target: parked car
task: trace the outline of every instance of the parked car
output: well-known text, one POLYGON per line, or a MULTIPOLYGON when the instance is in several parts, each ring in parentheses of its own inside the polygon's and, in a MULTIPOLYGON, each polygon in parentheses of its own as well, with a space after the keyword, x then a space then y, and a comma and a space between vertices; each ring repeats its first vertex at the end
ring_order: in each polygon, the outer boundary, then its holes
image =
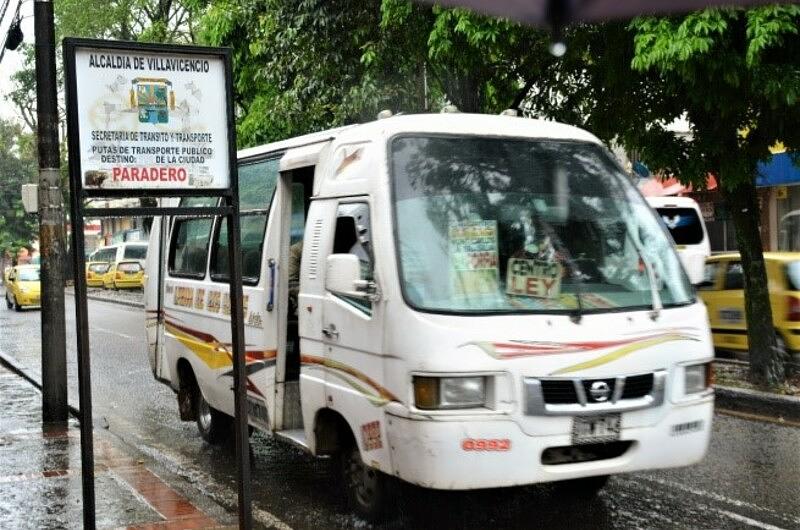
POLYGON ((110 267, 108 262, 93 261, 87 262, 86 269, 86 283, 87 287, 104 287, 103 277, 110 267))
POLYGON ((108 267, 102 277, 103 287, 106 289, 115 289, 114 281, 114 277, 116 272, 117 263, 109 263, 108 267))
POLYGON ((114 284, 114 280, 116 272, 116 266, 123 261, 137 262, 143 270, 147 253, 148 243, 136 242, 126 242, 100 248, 89 257, 94 262, 101 262, 109 264, 109 268, 104 272, 102 286, 109 289, 116 288, 114 284))
POLYGON ((6 286, 6 304, 9 309, 13 308, 18 311, 25 307, 39 307, 41 294, 40 285, 40 265, 19 265, 11 269, 6 286))
MULTIPOLYGON (((706 263, 703 281, 697 286, 700 297, 706 303, 713 336, 714 347, 718 349, 744 352, 748 351, 743 285, 743 271, 739 253, 730 253, 711 256, 706 263)), ((774 325, 777 332, 779 347, 792 354, 800 361, 800 252, 768 252, 764 254, 768 279, 768 286, 774 325)))
POLYGON ((144 285, 144 267, 137 261, 123 261, 116 265, 114 275, 113 281, 115 289, 142 289, 144 285))

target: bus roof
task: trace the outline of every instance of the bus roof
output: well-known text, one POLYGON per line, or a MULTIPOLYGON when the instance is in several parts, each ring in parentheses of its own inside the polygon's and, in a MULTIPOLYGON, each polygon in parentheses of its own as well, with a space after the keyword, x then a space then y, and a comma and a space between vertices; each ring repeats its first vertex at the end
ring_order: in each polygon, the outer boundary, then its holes
POLYGON ((379 137, 388 137, 396 134, 411 133, 446 134, 526 138, 546 138, 601 143, 594 135, 576 127, 552 121, 509 116, 459 113, 399 115, 362 124, 340 127, 238 151, 238 159, 256 158, 265 154, 327 141, 340 137, 349 141, 363 141, 379 137))

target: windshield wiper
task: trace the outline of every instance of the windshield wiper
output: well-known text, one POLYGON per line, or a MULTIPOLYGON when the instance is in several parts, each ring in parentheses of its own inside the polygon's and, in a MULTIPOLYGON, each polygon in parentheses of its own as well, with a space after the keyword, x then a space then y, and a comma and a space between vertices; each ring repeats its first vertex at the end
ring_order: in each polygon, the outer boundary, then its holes
POLYGON ((656 277, 651 263, 646 259, 642 248, 638 241, 633 237, 629 230, 627 234, 635 249, 640 259, 644 265, 647 273, 651 296, 652 302, 652 309, 650 313, 650 318, 655 321, 658 318, 663 307, 659 291, 657 287, 656 277))

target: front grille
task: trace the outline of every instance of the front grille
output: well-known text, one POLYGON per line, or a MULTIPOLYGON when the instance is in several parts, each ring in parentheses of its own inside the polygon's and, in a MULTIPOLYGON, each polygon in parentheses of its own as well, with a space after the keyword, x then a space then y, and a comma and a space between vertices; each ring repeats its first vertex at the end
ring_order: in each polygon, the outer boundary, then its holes
POLYGON ((545 403, 552 404, 564 404, 577 403, 578 399, 574 384, 572 380, 541 380, 545 403))
POLYGON ((652 391, 653 383, 653 374, 643 374, 641 375, 633 376, 626 378, 623 392, 620 399, 631 399, 643 397, 647 395, 652 391))
POLYGON ((525 396, 525 412, 529 415, 581 415, 639 409, 658 406, 663 403, 665 383, 667 374, 667 370, 658 370, 651 373, 632 375, 626 377, 612 378, 586 379, 577 378, 571 379, 524 378, 525 396))

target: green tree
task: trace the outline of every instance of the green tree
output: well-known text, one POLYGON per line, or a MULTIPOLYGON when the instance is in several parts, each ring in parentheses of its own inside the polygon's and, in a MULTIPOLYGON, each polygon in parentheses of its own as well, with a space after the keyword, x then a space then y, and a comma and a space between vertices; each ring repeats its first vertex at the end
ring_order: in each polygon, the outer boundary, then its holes
POLYGON ((233 47, 236 104, 239 108, 238 133, 240 146, 254 145, 331 127, 356 120, 361 111, 355 97, 364 77, 365 65, 361 62, 362 46, 378 37, 380 16, 379 2, 354 0, 263 0, 256 2, 245 0, 212 1, 201 22, 200 39, 207 44, 233 47))
POLYGON ((755 382, 766 385, 776 384, 784 378, 784 353, 776 344, 759 227, 760 214, 755 185, 757 163, 769 157, 769 147, 779 139, 791 148, 800 147, 800 74, 800 41, 798 37, 800 6, 766 6, 752 9, 712 9, 677 18, 643 18, 633 22, 635 53, 631 66, 638 72, 658 72, 662 88, 679 96, 680 101, 672 111, 685 110, 692 125, 692 140, 684 141, 673 137, 671 142, 682 156, 672 156, 659 164, 690 180, 702 183, 709 172, 719 177, 723 195, 732 214, 744 268, 745 305, 750 351, 750 375, 755 382))
POLYGON ((195 41, 196 13, 205 3, 201 0, 59 0, 54 6, 58 36, 88 37, 147 42, 178 43, 190 43, 195 41))
POLYGON ((435 111, 449 102, 468 112, 497 112, 520 102, 535 80, 535 73, 542 58, 548 59, 545 36, 540 32, 505 21, 478 15, 463 9, 446 9, 404 0, 263 0, 257 3, 246 0, 212 0, 200 23, 199 38, 203 43, 233 47, 236 94, 239 113, 238 129, 240 145, 247 146, 349 123, 373 119, 380 109, 407 112, 435 111))
POLYGON ((25 213, 22 205, 21 194, 21 184, 32 182, 36 172, 35 144, 31 135, 24 134, 19 124, 0 119, 0 210, 3 214, 0 218, 0 257, 8 253, 15 254, 20 247, 28 247, 36 237, 37 227, 35 218, 25 213))
MULTIPOLYGON (((204 0, 61 0, 54 3, 54 11, 57 44, 64 37, 74 37, 169 43, 193 43, 195 39, 197 13, 201 11, 205 4, 204 0)), ((36 131, 36 93, 34 49, 32 45, 24 45, 20 50, 24 55, 23 66, 12 75, 12 88, 9 95, 25 125, 32 131, 36 131)), ((57 52, 58 70, 57 77, 59 94, 63 94, 63 73, 61 67, 61 54, 57 52)), ((65 119, 65 108, 60 104, 60 117, 63 125, 65 119)))

